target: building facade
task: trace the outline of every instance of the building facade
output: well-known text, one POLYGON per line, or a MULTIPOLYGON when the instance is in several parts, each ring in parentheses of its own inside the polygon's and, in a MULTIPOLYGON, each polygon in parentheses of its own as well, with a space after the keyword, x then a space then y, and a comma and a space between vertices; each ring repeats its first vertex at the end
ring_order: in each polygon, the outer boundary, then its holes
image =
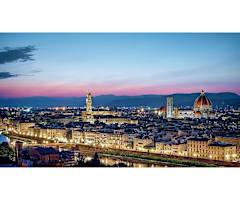
POLYGON ((100 122, 102 122, 106 124, 138 124, 138 120, 128 119, 130 118, 115 117, 111 117, 113 118, 101 118, 97 120, 100 122))
POLYGON ((217 160, 222 161, 234 161, 237 157, 237 148, 235 145, 228 143, 217 142, 206 138, 192 138, 187 141, 187 153, 188 157, 217 160))
POLYGON ((21 133, 27 133, 28 132, 30 127, 34 127, 35 125, 35 123, 29 122, 19 122, 17 125, 17 131, 21 133))
POLYGON ((88 131, 84 132, 78 131, 73 131, 72 140, 73 142, 78 143, 86 144, 87 145, 105 148, 123 149, 127 149, 128 143, 128 135, 123 133, 112 133, 98 132, 88 131))
POLYGON ((133 150, 138 151, 149 151, 144 147, 153 143, 153 140, 149 139, 134 138, 133 141, 133 150))

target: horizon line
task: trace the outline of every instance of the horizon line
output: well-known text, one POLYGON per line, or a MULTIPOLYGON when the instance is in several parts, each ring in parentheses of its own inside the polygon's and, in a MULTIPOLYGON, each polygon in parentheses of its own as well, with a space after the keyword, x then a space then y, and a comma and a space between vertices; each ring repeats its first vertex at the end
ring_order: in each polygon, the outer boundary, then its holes
MULTIPOLYGON (((131 95, 124 95, 126 94, 121 95, 109 94, 104 94, 92 95, 92 97, 105 96, 124 96, 128 97, 143 96, 168 96, 180 94, 201 94, 201 92, 192 92, 188 93, 178 93, 162 94, 153 94, 151 93, 147 94, 131 95)), ((75 96, 47 96, 43 95, 45 96, 15 96, 17 97, 0 96, 0 98, 7 98, 11 99, 16 98, 27 98, 40 97, 57 98, 79 98, 84 97, 87 95, 75 96)), ((235 92, 225 91, 227 92, 205 92, 205 94, 215 94, 226 93, 230 93, 235 94, 239 96, 240 94, 239 94, 235 92)), ((92 94, 91 91, 90 93, 92 94)))

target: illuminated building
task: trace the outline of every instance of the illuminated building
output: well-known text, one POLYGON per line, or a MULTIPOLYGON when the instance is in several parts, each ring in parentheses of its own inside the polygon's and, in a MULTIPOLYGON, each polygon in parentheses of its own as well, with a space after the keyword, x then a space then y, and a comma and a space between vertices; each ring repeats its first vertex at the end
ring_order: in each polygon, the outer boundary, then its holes
POLYGON ((182 119, 187 118, 199 118, 203 117, 206 118, 211 117, 209 118, 214 118, 214 114, 212 111, 212 103, 209 98, 205 95, 203 89, 199 97, 196 98, 194 102, 193 109, 180 109, 174 108, 174 118, 182 119))
POLYGON ((94 124, 95 120, 93 115, 91 114, 87 114, 87 113, 83 115, 82 116, 82 121, 84 122, 88 122, 92 124, 94 124))
POLYGON ((76 143, 80 143, 92 146, 106 148, 125 149, 127 148, 128 144, 128 136, 127 134, 119 133, 111 133, 99 132, 87 131, 83 132, 79 131, 74 131, 72 136, 72 140, 76 143))
POLYGON ((165 142, 156 142, 155 145, 155 151, 156 153, 167 154, 171 154, 171 145, 169 143, 165 142))
POLYGON ((240 155, 240 136, 231 136, 225 135, 227 136, 217 136, 215 137, 215 141, 220 142, 233 144, 237 146, 237 154, 239 159, 240 155))
POLYGON ((222 142, 230 143, 236 145, 240 146, 240 136, 229 136, 225 135, 227 136, 217 136, 215 137, 215 141, 222 142))
POLYGON ((86 97, 86 112, 90 114, 92 111, 92 98, 91 93, 88 93, 86 97))
POLYGON ((88 93, 86 97, 86 112, 83 112, 82 115, 82 120, 85 122, 91 122, 89 123, 93 124, 95 120, 94 121, 94 117, 92 111, 92 98, 91 93, 88 93))
POLYGON ((167 105, 166 114, 167 118, 173 118, 173 98, 174 97, 171 96, 167 97, 167 105))
POLYGON ((46 139, 57 140, 57 141, 66 142, 67 140, 67 129, 57 128, 47 128, 35 127, 31 127, 27 133, 25 134, 34 137, 46 139))
POLYGON ((3 117, 3 119, 0 115, 0 125, 6 124, 5 125, 12 123, 11 122, 11 120, 6 117, 3 117))
POLYGON ((156 113, 160 116, 164 117, 165 119, 166 115, 166 108, 167 107, 163 106, 159 108, 159 111, 158 109, 156 113))
POLYGON ((90 122, 92 125, 96 121, 102 122, 108 124, 122 124, 126 123, 131 124, 138 124, 138 122, 137 120, 127 119, 129 118, 118 117, 120 113, 114 111, 106 110, 92 110, 92 98, 91 93, 88 93, 86 97, 86 109, 85 113, 83 110, 82 115, 82 121, 85 122, 90 122), (105 118, 101 118, 101 117, 97 119, 97 116, 109 116, 105 118), (112 117, 109 117, 110 116, 112 117))
POLYGON ((66 110, 66 107, 57 107, 53 109, 57 110, 55 111, 62 112, 66 110))
POLYGON ((180 143, 176 144, 172 144, 171 147, 171 155, 183 156, 187 156, 187 144, 185 143, 180 143))
POLYGON ((140 151, 147 151, 147 149, 145 149, 146 146, 153 143, 153 140, 152 139, 148 139, 134 138, 133 141, 133 150, 140 151))
POLYGON ((185 143, 180 143, 176 144, 163 142, 156 142, 155 145, 155 153, 159 153, 164 154, 180 156, 186 156, 187 152, 187 144, 185 143))
POLYGON ((92 98, 91 93, 88 93, 86 97, 86 109, 85 113, 83 110, 82 115, 82 121, 85 122, 91 122, 89 123, 94 124, 95 121, 94 116, 99 115, 110 115, 115 116, 119 114, 116 112, 107 110, 95 111, 92 110, 92 98))
POLYGON ((107 110, 96 110, 92 111, 92 115, 94 116, 99 115, 105 116, 103 115, 107 116, 105 115, 118 116, 119 114, 119 113, 115 111, 107 110))
POLYGON ((200 117, 207 117, 211 114, 212 110, 212 103, 209 98, 205 95, 204 91, 202 89, 200 96, 196 98, 195 102, 194 103, 194 109, 193 107, 195 117, 199 118, 200 117))
POLYGON ((26 133, 28 132, 29 128, 35 126, 35 123, 29 122, 19 122, 17 126, 17 128, 18 132, 23 133, 27 134, 26 133))
POLYGON ((122 149, 126 149, 128 144, 128 135, 126 134, 121 134, 123 133, 118 134, 114 133, 115 134, 105 134, 106 137, 107 135, 107 140, 106 138, 107 144, 105 145, 107 145, 111 148, 122 149))
POLYGON ((156 142, 155 145, 155 149, 156 153, 164 153, 164 150, 163 152, 164 148, 164 143, 162 142, 156 142))
POLYGON ((124 123, 129 124, 138 124, 138 120, 135 120, 127 118, 117 117, 119 118, 114 117, 112 118, 101 118, 97 120, 100 122, 102 122, 106 124, 126 124, 124 123))
POLYGON ((213 142, 215 143, 211 143, 208 147, 208 153, 209 159, 224 161, 234 161, 237 157, 237 153, 236 146, 232 144, 227 143, 213 142))
POLYGON ((194 118, 194 111, 192 110, 182 109, 178 109, 175 113, 176 118, 180 119, 189 118, 194 118))
POLYGON ((85 140, 83 132, 78 130, 73 130, 72 133, 72 142, 75 143, 82 143, 83 145, 84 142, 84 138, 85 140))
POLYGON ((187 152, 189 157, 204 158, 208 158, 208 146, 211 142, 211 140, 207 138, 192 138, 188 140, 187 141, 187 152))
POLYGON ((209 159, 223 161, 232 161, 236 159, 237 157, 237 150, 235 145, 227 143, 223 143, 214 141, 206 138, 193 138, 188 140, 187 141, 187 152, 189 157, 200 158, 205 159, 209 159))

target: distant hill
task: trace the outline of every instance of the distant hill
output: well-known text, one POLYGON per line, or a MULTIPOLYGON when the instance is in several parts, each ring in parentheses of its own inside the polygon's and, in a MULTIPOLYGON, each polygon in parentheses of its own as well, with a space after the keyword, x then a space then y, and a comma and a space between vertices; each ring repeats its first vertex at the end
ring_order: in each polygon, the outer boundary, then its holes
MULTIPOLYGON (((143 106, 158 107, 162 106, 166 104, 166 97, 169 95, 150 95, 128 96, 103 95, 93 97, 93 106, 106 106, 113 107, 117 106, 121 107, 125 106, 129 107, 136 106, 143 106)), ((85 106, 85 97, 25 97, 23 98, 0 98, 0 106, 17 106, 22 107, 26 106, 30 107, 65 106, 85 106)), ((214 106, 225 106, 227 105, 236 107, 240 107, 240 95, 233 93, 226 92, 222 93, 208 93, 206 94, 210 99, 213 103, 214 106)), ((194 101, 199 95, 199 93, 193 93, 189 94, 173 94, 174 102, 174 106, 193 106, 194 101)))
MULTIPOLYGON (((143 95, 139 96, 127 96, 123 97, 123 96, 119 97, 112 101, 107 104, 111 107, 116 106, 143 106, 158 107, 162 106, 166 104, 166 99, 168 95, 143 95)), ((239 107, 240 105, 240 96, 234 93, 208 93, 206 94, 212 102, 214 106, 224 106, 228 105, 230 106, 239 107)), ((195 99, 201 94, 197 93, 193 93, 191 94, 174 94, 172 95, 174 100, 174 105, 179 107, 182 106, 193 106, 195 99)))

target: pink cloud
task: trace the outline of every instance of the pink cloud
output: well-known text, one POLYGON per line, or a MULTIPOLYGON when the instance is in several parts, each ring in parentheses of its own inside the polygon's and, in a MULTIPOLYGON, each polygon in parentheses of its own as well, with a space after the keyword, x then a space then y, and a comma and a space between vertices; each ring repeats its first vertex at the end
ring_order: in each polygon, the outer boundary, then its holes
POLYGON ((59 84, 41 83, 29 84, 25 83, 15 84, 4 84, 0 85, 0 96, 7 97, 18 97, 41 96, 50 96, 54 97, 61 96, 65 97, 70 96, 82 96, 86 94, 86 92, 91 91, 93 95, 109 94, 122 95, 132 95, 155 94, 162 94, 183 93, 187 93, 200 92, 201 89, 203 89, 207 92, 231 92, 240 93, 240 88, 236 86, 226 87, 228 86, 212 86, 214 85, 204 86, 199 85, 179 84, 157 85, 132 84, 131 82, 115 81, 116 82, 94 83, 81 85, 79 84, 73 84, 65 83, 59 84))

